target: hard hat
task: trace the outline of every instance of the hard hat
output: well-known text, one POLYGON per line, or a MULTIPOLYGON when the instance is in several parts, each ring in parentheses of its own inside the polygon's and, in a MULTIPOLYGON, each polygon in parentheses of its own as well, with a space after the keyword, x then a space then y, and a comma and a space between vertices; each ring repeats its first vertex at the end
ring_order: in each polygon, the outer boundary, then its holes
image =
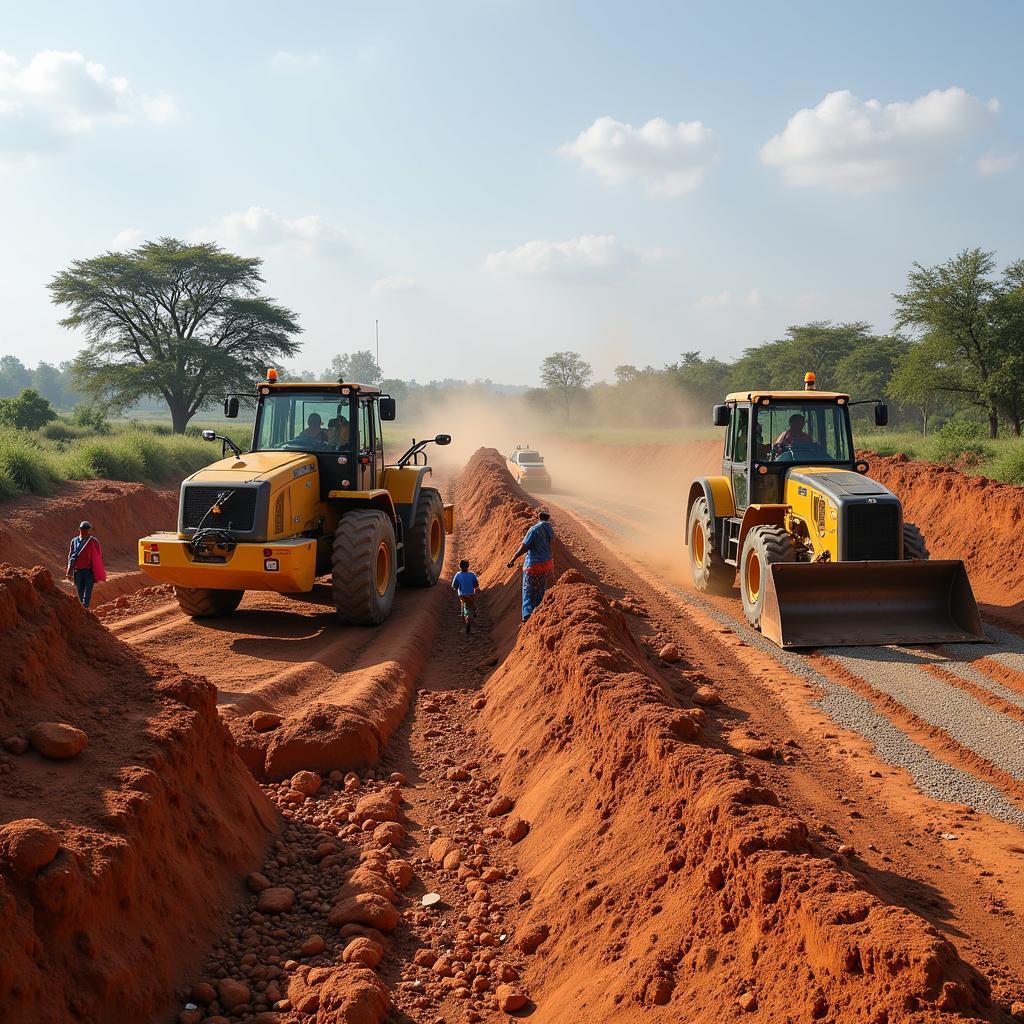
POLYGON ((81 530, 85 529, 90 530, 92 529, 92 525, 88 520, 84 520, 80 522, 79 529, 81 530))

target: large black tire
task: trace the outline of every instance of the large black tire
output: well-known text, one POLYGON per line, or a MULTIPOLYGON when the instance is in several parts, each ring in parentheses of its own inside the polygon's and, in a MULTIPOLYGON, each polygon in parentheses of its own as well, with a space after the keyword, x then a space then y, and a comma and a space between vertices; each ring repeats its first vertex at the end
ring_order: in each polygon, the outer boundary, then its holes
POLYGON ((920 529, 913 523, 905 522, 903 528, 904 560, 929 560, 929 552, 920 529))
POLYGON ((378 625, 389 616, 394 600, 397 574, 397 555, 394 525, 384 513, 374 510, 354 510, 343 515, 335 531, 332 552, 332 594, 337 613, 344 622, 359 625, 378 625))
POLYGON ((745 616, 749 624, 759 630, 767 582, 770 572, 770 565, 779 562, 794 562, 796 558, 796 547, 792 536, 779 526, 753 526, 745 536, 739 564, 739 583, 745 616))
POLYGON ((194 618, 209 618, 225 616, 236 610, 244 594, 244 590, 225 590, 202 588, 188 588, 175 586, 174 591, 181 610, 194 618))
POLYGON ((446 539, 443 504, 438 491, 433 488, 422 488, 418 498, 413 526, 405 531, 404 542, 405 563, 401 578, 402 586, 426 587, 435 585, 440 576, 444 562, 446 539))
POLYGON ((695 588, 700 592, 725 593, 731 590, 734 572, 723 560, 712 539, 712 520, 706 497, 700 497, 693 502, 688 519, 686 539, 689 551, 689 562, 695 588))

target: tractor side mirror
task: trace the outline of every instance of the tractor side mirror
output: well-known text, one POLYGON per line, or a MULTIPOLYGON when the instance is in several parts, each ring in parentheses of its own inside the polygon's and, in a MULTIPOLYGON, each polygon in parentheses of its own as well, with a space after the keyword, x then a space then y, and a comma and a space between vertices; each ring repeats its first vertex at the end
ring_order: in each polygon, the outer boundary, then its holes
POLYGON ((391 397, 383 397, 379 399, 379 410, 381 421, 394 421, 396 418, 396 400, 391 397))
POLYGON ((730 419, 730 411, 728 405, 721 404, 713 406, 713 425, 716 427, 725 427, 729 425, 730 419))
POLYGON ((874 406, 874 422, 876 427, 885 427, 888 423, 888 408, 886 404, 879 403, 874 406))
POLYGON ((203 439, 207 441, 211 441, 215 440, 217 435, 215 431, 211 429, 207 429, 202 431, 202 435, 203 439))
POLYGON ((237 396, 230 396, 225 398, 224 403, 224 416, 227 418, 237 418, 239 411, 239 400, 237 396))
POLYGON ((450 435, 444 434, 438 434, 434 439, 435 443, 441 446, 449 445, 452 439, 450 435))

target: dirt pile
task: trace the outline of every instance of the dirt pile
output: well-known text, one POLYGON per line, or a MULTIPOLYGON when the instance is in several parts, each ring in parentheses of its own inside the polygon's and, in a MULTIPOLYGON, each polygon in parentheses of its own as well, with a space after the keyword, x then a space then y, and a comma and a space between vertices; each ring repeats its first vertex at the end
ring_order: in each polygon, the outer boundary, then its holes
MULTIPOLYGON (((578 571, 568 571, 519 633, 506 659, 487 683, 483 717, 487 735, 504 760, 499 789, 513 798, 530 831, 515 848, 529 896, 519 935, 537 959, 527 975, 541 1021, 639 1020, 650 1006, 668 1005, 692 1022, 736 1019, 755 1010, 768 1020, 889 1022, 963 1019, 957 1013, 995 1020, 986 981, 961 961, 952 945, 912 912, 880 902, 831 859, 814 856, 804 823, 786 811, 743 761, 714 747, 705 734, 705 713, 698 707, 681 707, 657 678, 622 615, 578 571)), ((504 552, 515 545, 531 512, 492 451, 475 454, 461 483, 463 523, 476 552, 491 614, 514 615, 504 552)))
POLYGON ((966 565, 975 594, 987 617, 1005 620, 1017 628, 1024 624, 1024 601, 1018 599, 1024 591, 1024 549, 1020 544, 1020 524, 1024 519, 1024 488, 962 473, 952 467, 909 460, 902 456, 880 457, 870 452, 864 452, 870 464, 869 475, 894 491, 903 502, 905 518, 917 524, 924 533, 932 558, 962 559, 966 565))
POLYGON ((0 732, 5 752, 0 754, 0 998, 5 1023, 144 1021, 163 1009, 174 984, 210 940, 225 901, 238 897, 236 878, 259 859, 276 817, 235 753, 229 734, 217 716, 213 686, 161 662, 147 659, 115 639, 72 598, 59 592, 45 569, 26 571, 2 564, 0 574, 0 732))
POLYGON ((145 585, 146 578, 137 568, 137 544, 139 537, 158 529, 174 529, 177 521, 178 495, 176 491, 155 490, 143 484, 108 481, 86 481, 67 484, 53 497, 28 496, 4 503, 0 531, 0 561, 27 567, 39 565, 49 570, 57 582, 63 580, 69 543, 83 518, 91 521, 102 546, 109 581, 96 587, 96 602, 108 601, 145 585))
MULTIPOLYGON (((494 449, 480 448, 470 459, 457 485, 457 514, 462 525, 463 548, 458 558, 468 558, 488 596, 490 614, 495 626, 495 637, 501 649, 507 649, 513 643, 521 616, 520 561, 515 569, 508 569, 506 563, 518 547, 527 531, 537 520, 537 510, 543 506, 541 500, 524 492, 511 477, 504 457, 494 449)), ((569 568, 579 567, 576 559, 559 538, 557 516, 554 521, 555 539, 552 546, 556 577, 569 568)))

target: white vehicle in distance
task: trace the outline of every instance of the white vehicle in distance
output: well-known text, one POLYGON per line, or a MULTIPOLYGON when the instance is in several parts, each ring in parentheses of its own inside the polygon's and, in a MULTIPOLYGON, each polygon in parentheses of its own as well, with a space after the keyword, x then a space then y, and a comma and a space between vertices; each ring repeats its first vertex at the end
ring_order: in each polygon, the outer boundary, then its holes
POLYGON ((517 446, 515 450, 508 456, 507 461, 511 474, 524 490, 532 492, 551 491, 552 487, 552 479, 544 463, 543 457, 535 450, 527 446, 517 446))

